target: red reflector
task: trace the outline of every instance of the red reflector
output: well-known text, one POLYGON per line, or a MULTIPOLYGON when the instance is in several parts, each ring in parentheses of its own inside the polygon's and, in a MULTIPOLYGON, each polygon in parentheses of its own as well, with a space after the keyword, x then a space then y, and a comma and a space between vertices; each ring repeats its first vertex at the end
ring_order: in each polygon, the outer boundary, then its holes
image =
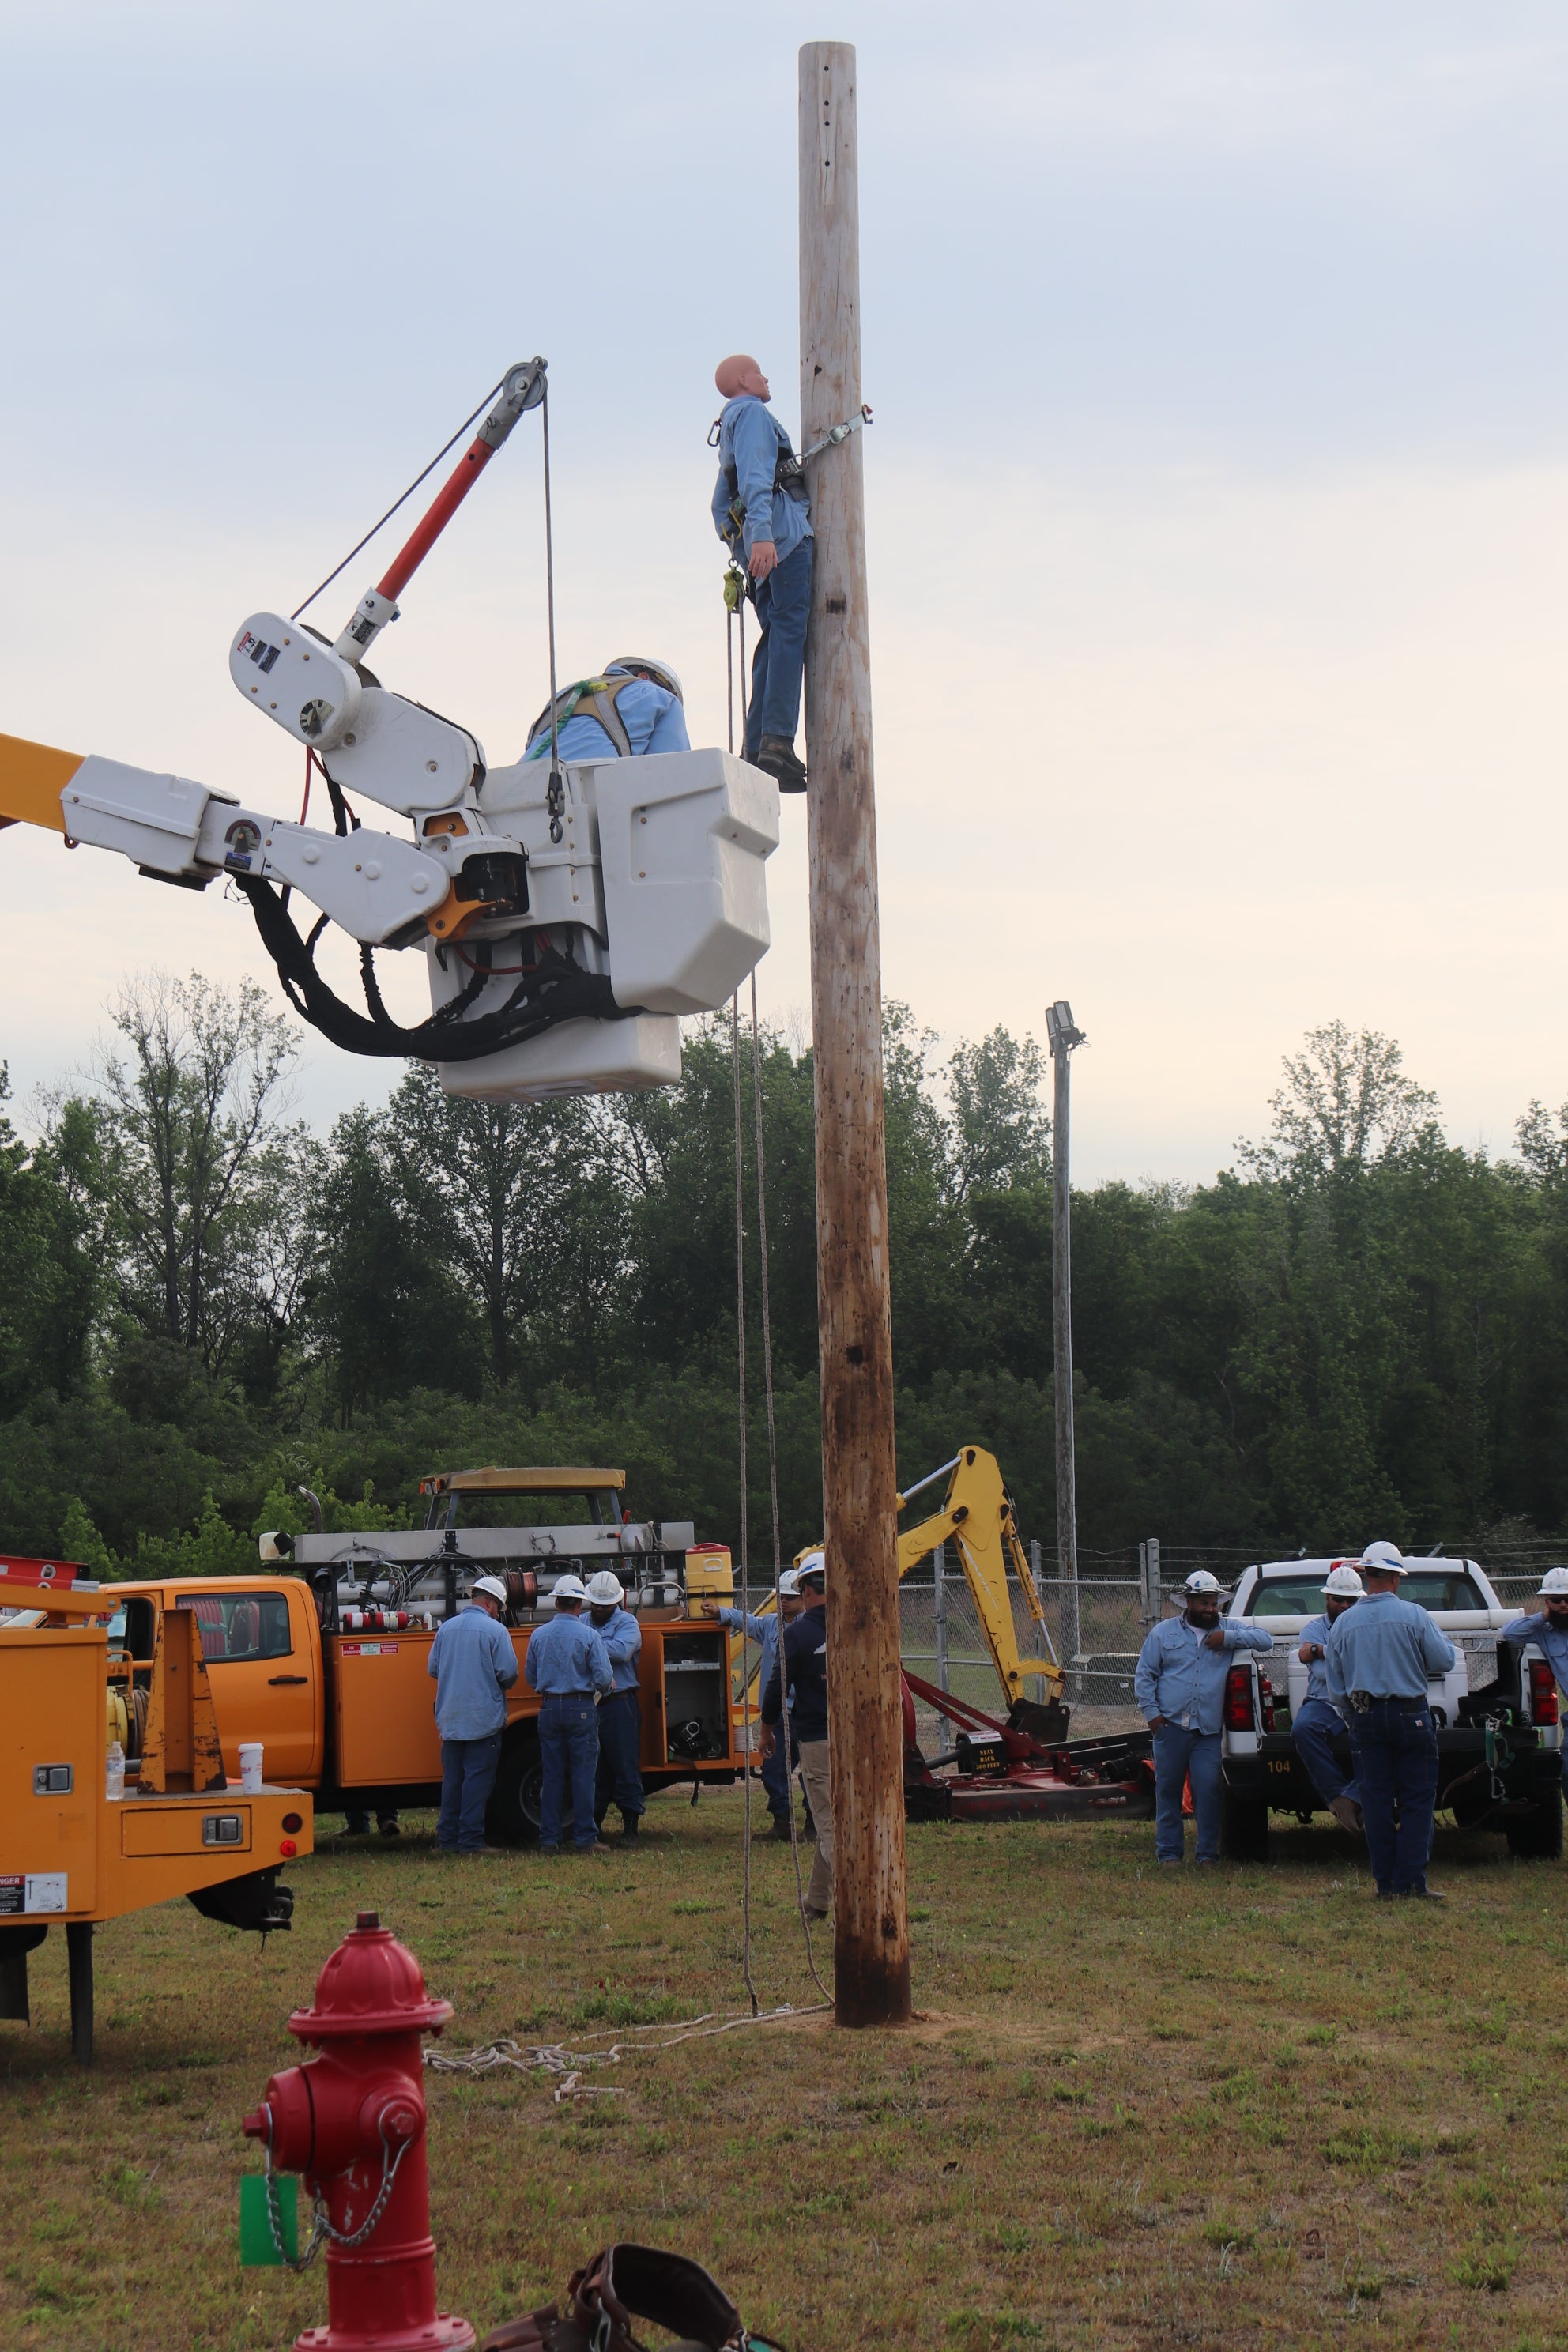
POLYGON ((279 1853, 285 1858, 292 1858, 298 1852, 296 1841, 290 1837, 282 1839, 279 1843, 279 1853))
POLYGON ((1551 1666, 1542 1661, 1531 1661, 1530 1668, 1531 1717, 1538 1726, 1552 1726, 1559 1722, 1559 1698, 1554 1676, 1551 1666))
POLYGON ((303 1826, 302 1816, 296 1812, 289 1812, 282 1817, 281 1825, 283 1831, 290 1834, 298 1832, 303 1826))
POLYGON ((1227 1672, 1224 1706, 1225 1728, 1250 1731, 1256 1727, 1250 1673, 1247 1667, 1234 1666, 1227 1672))

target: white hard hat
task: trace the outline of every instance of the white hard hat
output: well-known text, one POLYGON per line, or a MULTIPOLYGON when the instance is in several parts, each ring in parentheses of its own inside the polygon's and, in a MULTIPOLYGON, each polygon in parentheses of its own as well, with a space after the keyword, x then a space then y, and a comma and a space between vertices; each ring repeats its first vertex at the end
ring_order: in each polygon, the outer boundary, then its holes
POLYGON ((807 1554, 799 1563, 795 1571, 797 1591, 800 1583, 808 1578, 821 1577, 826 1580, 826 1553, 821 1548, 807 1554))
POLYGON ((1540 1596, 1550 1597, 1568 1597, 1568 1567, 1558 1566, 1549 1570, 1543 1577, 1538 1591, 1540 1596))
POLYGON ((784 1597, 795 1597, 798 1595, 800 1571, 793 1568, 783 1570, 778 1580, 778 1592, 784 1597))
POLYGON ((1408 1573, 1400 1549, 1391 1542, 1378 1539, 1363 1549, 1360 1564, 1363 1569, 1402 1577, 1408 1573))
POLYGON ((1208 1570, 1197 1570, 1191 1572, 1178 1590, 1189 1595, 1203 1595, 1218 1594, 1221 1590, 1219 1580, 1208 1570))
POLYGON ((617 1606, 624 1599, 624 1588, 618 1577, 611 1570, 605 1569, 597 1571, 589 1579, 584 1589, 585 1596, 589 1602, 595 1606, 617 1606))
POLYGON ((471 1588, 472 1593, 485 1595, 492 1599, 502 1608, 506 1607, 509 1598, 507 1589, 503 1581, 497 1577, 486 1575, 476 1579, 471 1588))
POLYGON ((557 1577, 552 1591, 552 1599, 557 1602, 567 1600, 581 1601, 587 1597, 585 1588, 580 1577, 568 1571, 557 1577))
POLYGON ((670 665, 661 659, 635 655, 617 656, 605 665, 606 674, 616 671, 628 672, 646 672, 658 684, 673 694, 678 701, 683 702, 683 691, 679 677, 670 665))
POLYGON ((1356 1567, 1342 1562, 1331 1568, 1321 1591, 1326 1597, 1364 1598, 1364 1586, 1356 1567))

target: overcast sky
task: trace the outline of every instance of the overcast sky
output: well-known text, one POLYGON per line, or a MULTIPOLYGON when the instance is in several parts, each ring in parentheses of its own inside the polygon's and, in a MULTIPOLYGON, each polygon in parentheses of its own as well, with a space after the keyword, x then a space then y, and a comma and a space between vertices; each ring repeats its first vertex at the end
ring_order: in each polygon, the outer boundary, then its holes
MULTIPOLYGON (((721 557, 708 520, 715 358, 752 348, 796 421, 795 49, 824 34, 858 43, 872 642, 885 985, 943 1037, 1043 1028, 1043 1004, 1066 994, 1091 1041, 1075 1083, 1075 1174, 1205 1178, 1262 1125, 1282 1054, 1331 1016, 1392 1032, 1459 1140, 1505 1150, 1525 1101, 1568 1097, 1560 923, 1568 425, 1563 396, 1568 22, 1552 5, 1110 5, 632 6, 208 5, 0 5, 0 280, 9 352, 0 378, 0 730, 196 777, 282 809, 298 794, 296 747, 242 706, 226 677, 226 640, 250 610, 292 607, 444 440, 510 360, 542 350, 552 364, 563 676, 644 646, 682 670, 695 741, 724 740, 721 557)), ((271 978, 243 905, 142 883, 125 864, 20 827, 0 835, 0 1045, 18 1093, 87 1056, 116 982, 146 965, 271 978)), ((538 437, 529 419, 409 592, 377 671, 512 758, 546 692, 538 437)), ((807 999, 803 804, 794 801, 769 874, 775 944, 759 974, 764 1010, 804 1031, 807 999)), ((310 1038, 300 1100, 316 1122, 396 1078, 310 1038)), ((332 631, 378 570, 375 549, 322 602, 332 631)), ((423 961, 403 957, 394 1001, 419 1011, 423 961)))

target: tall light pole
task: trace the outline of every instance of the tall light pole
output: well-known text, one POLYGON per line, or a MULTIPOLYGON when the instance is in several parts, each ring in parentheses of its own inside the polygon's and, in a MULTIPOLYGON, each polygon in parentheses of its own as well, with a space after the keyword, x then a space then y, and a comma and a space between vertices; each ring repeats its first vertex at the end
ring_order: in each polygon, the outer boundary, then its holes
POLYGON ((1052 1151, 1054 1187, 1053 1243, 1053 1305, 1056 1484, 1058 1575, 1063 1582, 1063 1657, 1068 1665, 1079 1648, 1076 1508, 1076 1479, 1072 1381, 1070 1239, 1070 1056, 1073 1049, 1087 1041, 1074 1024, 1070 1004, 1061 999, 1047 1008, 1046 1016, 1054 1077, 1052 1151))

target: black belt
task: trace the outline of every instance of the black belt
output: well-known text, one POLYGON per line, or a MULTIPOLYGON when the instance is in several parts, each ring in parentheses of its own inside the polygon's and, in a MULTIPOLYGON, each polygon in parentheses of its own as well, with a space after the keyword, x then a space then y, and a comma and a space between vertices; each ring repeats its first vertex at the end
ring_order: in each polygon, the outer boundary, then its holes
POLYGON ((1410 1714, 1421 1713, 1427 1709, 1429 1702, 1426 1696, 1411 1697, 1355 1690, 1350 1694, 1351 1703, 1357 1712, 1365 1712, 1374 1706, 1390 1706, 1400 1712, 1410 1714))

